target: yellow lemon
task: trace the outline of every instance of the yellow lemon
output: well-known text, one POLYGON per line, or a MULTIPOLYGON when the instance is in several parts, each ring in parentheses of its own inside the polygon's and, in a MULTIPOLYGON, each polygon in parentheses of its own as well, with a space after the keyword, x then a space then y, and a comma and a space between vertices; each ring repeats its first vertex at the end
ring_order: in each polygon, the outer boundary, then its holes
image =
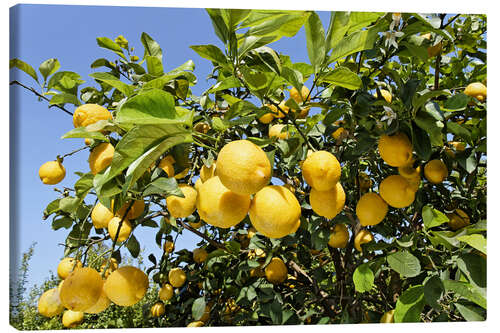
POLYGON ((84 141, 85 145, 90 146, 92 142, 92 140, 88 138, 84 138, 86 139, 84 141))
POLYGON ((63 315, 62 319, 62 323, 64 327, 69 328, 74 328, 78 326, 79 324, 83 322, 84 317, 84 313, 79 311, 76 311, 66 310, 63 315))
POLYGON ((158 317, 162 316, 165 312, 165 306, 163 302, 157 302, 150 309, 152 317, 158 317))
POLYGON ((425 165, 424 170, 424 174, 427 180, 432 183, 434 184, 438 184, 445 180, 448 175, 448 170, 445 164, 440 160, 435 159, 430 161, 425 165))
POLYGON ((60 314, 64 309, 64 307, 60 300, 59 292, 58 288, 53 288, 44 292, 40 297, 38 301, 38 312, 42 315, 46 317, 53 317, 60 314))
POLYGON ((202 321, 192 321, 194 322, 190 322, 186 327, 200 327, 204 326, 204 322, 202 321))
POLYGON ((287 115, 288 113, 290 108, 284 104, 286 103, 285 100, 281 101, 278 106, 279 108, 279 109, 275 107, 278 114, 274 116, 276 117, 274 118, 284 118, 286 113, 287 115))
POLYGON ((74 269, 82 267, 82 263, 78 260, 74 258, 68 257, 62 259, 58 265, 57 272, 59 277, 64 280, 74 269))
POLYGON ((114 241, 116 237, 116 242, 122 242, 126 240, 129 236, 132 230, 132 225, 127 219, 123 219, 123 221, 120 229, 118 235, 117 234, 118 228, 122 219, 123 218, 116 216, 118 217, 114 217, 109 221, 108 225, 108 229, 107 227, 111 240, 114 241))
POLYGON ((163 284, 159 291, 159 299, 163 301, 167 301, 171 299, 172 298, 174 294, 174 290, 171 284, 163 284))
POLYGON ((456 151, 460 151, 460 152, 465 150, 466 146, 466 144, 462 142, 458 142, 452 141, 453 142, 449 142, 449 145, 453 147, 456 151))
POLYGON ((404 133, 400 132, 391 136, 386 135, 382 135, 379 140, 378 147, 381 158, 389 165, 394 167, 407 166, 411 160, 412 156, 412 145, 410 141, 404 133))
POLYGON ((356 235, 354 241, 354 245, 357 250, 361 252, 362 252, 361 244, 362 245, 363 244, 370 243, 374 238, 371 232, 365 229, 361 229, 356 235))
POLYGON ((274 118, 278 113, 277 108, 273 105, 269 104, 265 104, 264 106, 272 110, 272 113, 266 113, 262 115, 262 116, 258 118, 259 122, 263 123, 264 124, 269 124, 274 118))
POLYGON ((99 300, 103 286, 103 281, 99 273, 95 269, 87 267, 82 268, 78 268, 71 272, 65 280, 61 287, 60 294, 60 298, 63 305, 68 309, 74 311, 84 311, 92 307, 99 300))
POLYGON ((293 193, 283 186, 271 185, 265 187, 255 194, 250 206, 249 215, 252 224, 255 229, 267 237, 274 238, 280 238, 293 233, 297 230, 300 225, 301 208, 299 203, 293 193))
POLYGON ((337 140, 343 136, 343 134, 347 132, 344 128, 341 127, 337 129, 332 133, 332 137, 336 140, 337 140))
POLYGON ((313 188, 311 189, 310 196, 310 203, 313 210, 317 215, 325 217, 328 219, 333 219, 336 215, 340 213, 344 207, 346 197, 342 186, 339 181, 334 188, 330 190, 324 191, 319 191, 313 188))
POLYGON ((228 228, 237 224, 243 220, 247 214, 250 206, 250 196, 235 193, 224 186, 217 175, 209 179, 201 185, 198 193, 196 206, 201 219, 211 225, 222 228, 228 228))
POLYGON ((96 314, 106 310, 109 306, 111 302, 104 292, 104 289, 101 289, 101 294, 97 302, 92 306, 84 311, 85 313, 96 314))
MULTIPOLYGON (((300 94, 299 94, 298 90, 294 87, 290 90, 290 96, 296 103, 300 105, 302 103, 310 100, 310 93, 309 89, 305 86, 302 86, 300 94)), ((297 117, 298 118, 306 118, 309 112, 310 108, 311 107, 307 107, 302 109, 297 117)))
POLYGON ((91 215, 92 222, 95 228, 98 229, 103 228, 107 228, 109 222, 114 216, 112 212, 105 206, 99 202, 98 202, 93 209, 91 215))
POLYGON ((274 284, 279 284, 285 281, 287 277, 287 273, 288 273, 286 266, 282 259, 281 259, 277 257, 273 257, 265 269, 265 273, 266 279, 270 282, 274 284))
POLYGON ((91 172, 95 175, 108 167, 112 162, 113 157, 115 149, 112 144, 108 143, 101 143, 92 150, 89 156, 89 165, 91 172))
POLYGON ((219 153, 217 161, 217 175, 224 186, 236 193, 249 195, 255 193, 268 184, 270 180, 272 171, 270 162, 264 151, 258 146, 247 140, 237 140, 229 143, 224 146, 219 153))
POLYGON ((363 195, 359 200, 356 206, 356 214, 362 226, 376 225, 380 223, 385 217, 388 211, 388 205, 377 193, 370 192, 363 195))
POLYGON ((177 174, 175 174, 175 170, 174 166, 175 160, 172 155, 169 155, 160 160, 158 167, 164 170, 168 177, 173 177, 177 179, 179 179, 183 178, 188 174, 189 170, 189 168, 184 169, 183 171, 177 174))
POLYGON ((331 247, 336 248, 345 248, 347 245, 349 241, 349 233, 346 225, 344 224, 336 224, 329 237, 328 245, 331 247))
POLYGON ((398 167, 398 173, 402 176, 407 179, 420 178, 420 173, 421 169, 419 165, 417 168, 413 168, 411 165, 407 165, 407 166, 398 167))
POLYGON ((145 208, 145 204, 144 200, 134 200, 132 204, 132 200, 128 200, 125 204, 124 203, 116 213, 117 217, 123 217, 127 211, 128 208, 128 212, 126 218, 130 220, 135 219, 142 215, 142 212, 143 214, 145 208), (132 205, 129 210, 129 205, 132 205))
POLYGON ((164 250, 166 253, 170 253, 174 251, 175 247, 174 243, 171 241, 166 241, 164 244, 164 250))
POLYGON ((174 268, 169 271, 168 278, 170 283, 173 287, 178 288, 182 287, 186 281, 187 277, 185 272, 180 268, 174 268))
POLYGON ((394 315, 395 309, 388 311, 384 313, 380 320, 380 323, 394 323, 394 315))
POLYGON ((271 138, 273 137, 277 137, 279 139, 288 139, 290 136, 288 130, 283 131, 283 128, 287 127, 287 125, 281 124, 275 124, 269 128, 268 136, 271 138))
POLYGON ((198 178, 195 183, 194 186, 194 188, 198 191, 199 191, 201 186, 203 183, 201 179, 202 178, 198 178))
POLYGON ((213 161, 210 167, 208 167, 204 164, 201 169, 200 172, 200 178, 202 183, 215 176, 216 175, 215 171, 216 167, 216 161, 213 161))
POLYGON ((407 180, 403 177, 399 175, 391 175, 386 178, 381 182, 379 187, 380 195, 385 202, 389 205, 395 208, 403 208, 408 206, 412 204, 415 198, 415 192, 412 187, 407 180))
POLYGON ((65 177, 66 173, 65 169, 61 162, 57 161, 49 161, 41 165, 39 169, 39 175, 40 179, 44 184, 53 185, 57 184, 62 181, 65 177))
POLYGON ((196 189, 188 185, 184 184, 180 184, 179 188, 185 197, 183 198, 177 196, 171 195, 166 198, 166 205, 167 209, 174 218, 184 218, 189 216, 195 211, 196 207, 196 202, 198 193, 196 189))
POLYGON ((487 89, 485 85, 483 83, 479 82, 476 82, 469 84, 464 91, 464 94, 475 98, 480 101, 484 101, 487 95, 487 89))
POLYGON ((100 105, 96 104, 85 104, 80 106, 74 111, 73 116, 73 123, 75 128, 88 126, 101 120, 107 120, 112 119, 111 113, 104 107, 100 105))
POLYGON ((198 248, 193 250, 193 260, 197 263, 201 263, 205 261, 207 259, 208 255, 207 251, 205 249, 201 248, 198 248))
POLYGON ((456 209, 455 212, 445 215, 449 218, 448 224, 452 230, 457 230, 462 228, 470 224, 470 219, 468 215, 464 211, 460 209, 456 209))
POLYGON ((319 191, 326 191, 332 189, 340 179, 341 171, 340 163, 334 155, 326 151, 317 151, 310 154, 302 164, 302 174, 305 181, 313 188, 319 191))
POLYGON ((120 306, 132 306, 141 300, 146 293, 149 286, 148 276, 138 268, 131 266, 124 266, 111 273, 104 283, 103 288, 108 298, 114 303, 120 306))

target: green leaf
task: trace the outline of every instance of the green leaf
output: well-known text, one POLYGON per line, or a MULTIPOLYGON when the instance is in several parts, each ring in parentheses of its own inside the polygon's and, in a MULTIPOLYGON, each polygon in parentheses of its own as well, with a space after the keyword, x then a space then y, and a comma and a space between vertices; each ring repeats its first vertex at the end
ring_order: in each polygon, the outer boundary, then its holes
POLYGON ((463 305, 459 303, 454 303, 455 306, 460 313, 464 318, 465 320, 470 321, 484 321, 486 316, 486 314, 484 310, 476 306, 471 304, 463 305))
POLYGON ((225 90, 227 89, 240 87, 242 86, 241 82, 237 78, 233 76, 230 76, 218 82, 209 90, 210 93, 214 93, 218 91, 225 90))
POLYGON ((101 133, 96 131, 90 131, 85 127, 79 127, 74 129, 73 129, 66 133, 61 137, 61 139, 72 138, 90 138, 99 140, 107 142, 109 142, 109 139, 101 133))
POLYGON ((221 11, 220 9, 206 9, 206 10, 209 15, 216 34, 225 45, 228 39, 228 30, 229 30, 222 16, 221 11))
POLYGON ((325 59, 325 35, 323 25, 317 13, 312 12, 309 17, 305 25, 306 40, 307 48, 309 59, 314 69, 314 73, 318 73, 325 59))
POLYGON ((275 42, 284 36, 289 37, 294 37, 296 34, 306 22, 310 14, 309 12, 293 11, 284 12, 280 10, 278 14, 276 11, 258 11, 250 15, 248 20, 242 23, 242 27, 249 26, 251 27, 245 34, 245 36, 268 36, 272 35, 276 36, 275 42), (251 24, 247 23, 253 20, 251 24), (253 18, 257 16, 257 20, 253 18))
POLYGON ((96 60, 89 66, 92 68, 106 67, 112 69, 116 68, 115 67, 114 64, 110 63, 107 59, 103 58, 100 58, 96 60))
POLYGON ((463 126, 457 123, 449 121, 446 125, 449 132, 463 139, 468 142, 471 142, 471 132, 468 130, 463 126))
POLYGON ((164 177, 160 177, 149 184, 147 188, 144 190, 143 195, 145 196, 153 194, 157 194, 166 197, 172 195, 180 197, 184 197, 183 193, 178 186, 177 180, 173 177, 168 178, 164 177))
MULTIPOLYGON (((442 113, 440 109, 438 104, 434 102, 429 102, 424 105, 423 111, 433 118, 438 121, 443 121, 444 118, 442 113)), ((418 94, 415 94, 414 97, 415 99, 415 96, 418 94)))
POLYGON ((95 72, 97 73, 92 73, 88 75, 99 81, 101 81, 115 88, 121 92, 126 96, 130 96, 133 92, 134 91, 134 87, 123 82, 114 76, 108 73, 104 72, 95 72))
POLYGON ((48 204, 43 212, 44 218, 44 219, 51 215, 52 214, 60 210, 59 203, 61 199, 55 199, 48 204))
POLYGON ((472 284, 465 282, 450 280, 444 280, 443 283, 447 292, 452 292, 480 306, 486 310, 487 305, 486 298, 486 294, 479 288, 473 286, 472 284))
POLYGON ((45 61, 40 65, 39 70, 45 80, 51 75, 55 73, 60 68, 60 64, 58 60, 54 58, 50 58, 45 61))
POLYGON ((437 276, 432 276, 425 282, 424 287, 424 294, 426 302, 436 310, 439 311, 441 310, 441 306, 438 304, 438 300, 444 295, 444 286, 442 280, 437 276))
POLYGON ((223 53, 217 46, 209 44, 210 45, 193 45, 189 47, 192 49, 202 57, 218 64, 221 65, 227 64, 227 60, 225 55, 223 53))
POLYGON ((75 183, 74 188, 78 197, 80 197, 84 196, 92 189, 94 176, 93 174, 89 172, 90 173, 83 174, 77 182, 75 183))
POLYGON ((69 229, 73 224, 73 220, 69 217, 63 216, 65 217, 57 218, 59 219, 54 219, 52 223, 52 228, 53 230, 57 230, 61 228, 69 229))
POLYGON ((252 103, 242 100, 240 101, 235 103, 231 105, 230 109, 226 112, 225 117, 225 119, 230 120, 236 117, 240 117, 245 116, 252 113, 257 113, 260 109, 252 103))
POLYGON ((281 74, 283 78, 299 91, 301 91, 303 84, 303 77, 301 72, 297 70, 287 67, 283 66, 282 68, 282 72, 281 74))
POLYGON ((220 12, 226 24, 229 28, 231 30, 232 30, 242 21, 249 16, 252 11, 248 9, 221 9, 220 12))
POLYGON ((59 206, 61 210, 67 213, 71 213, 75 212, 79 205, 81 201, 78 197, 74 197, 69 196, 62 198, 59 203, 59 206))
MULTIPOLYGON (((451 93, 447 90, 431 90, 421 94, 416 93, 413 97, 413 99, 412 103, 415 110, 417 110, 426 103, 430 101, 433 98, 440 96, 447 95, 451 95, 451 93)), ((438 112, 437 111, 438 118, 435 119, 439 120, 443 120, 442 115, 438 112)))
POLYGON ((77 96, 63 92, 60 93, 55 95, 50 99, 49 105, 56 105, 69 103, 74 105, 76 106, 80 106, 81 104, 77 97, 77 96))
POLYGON ((152 56, 145 56, 145 57, 147 68, 148 73, 154 76, 160 76, 164 74, 163 66, 161 58, 156 57, 152 56))
POLYGON ((326 46, 327 52, 335 46, 344 37, 346 33, 349 28, 349 21, 351 13, 349 12, 343 12, 339 11, 335 12, 332 11, 330 15, 330 21, 326 39, 326 46))
POLYGON ((151 56, 159 58, 161 61, 162 57, 162 50, 159 44, 150 36, 146 33, 144 31, 141 35, 141 42, 143 45, 145 50, 144 53, 144 58, 147 56, 151 56))
POLYGON ((333 49, 328 61, 329 64, 354 53, 373 48, 374 44, 378 37, 379 27, 373 27, 366 30, 356 32, 349 35, 341 39, 336 45, 332 46, 333 49))
POLYGON ((464 111, 467 106, 467 105, 469 98, 468 96, 462 93, 457 93, 445 101, 443 106, 443 110, 450 112, 459 111, 464 111))
POLYGON ((351 12, 349 18, 349 22, 347 34, 361 29, 369 25, 374 22, 382 16, 386 14, 382 12, 351 12))
POLYGON ((362 85, 362 81, 357 74, 345 67, 336 67, 334 70, 329 72, 325 75, 320 77, 319 82, 326 82, 332 85, 340 86, 352 90, 360 89, 362 85))
POLYGON ((483 235, 479 234, 474 234, 470 235, 464 235, 457 237, 458 240, 465 243, 478 250, 485 254, 487 254, 486 243, 486 239, 483 235))
POLYGON ((412 122, 412 127, 413 133, 412 140, 413 146, 418 156, 424 160, 429 160, 431 156, 432 152, 432 148, 429 136, 426 131, 421 128, 414 122, 412 122))
POLYGON ((130 253, 133 258, 137 258, 140 252, 140 245, 135 236, 133 235, 131 235, 128 240, 126 244, 126 246, 130 253))
POLYGON ((254 94, 255 93, 266 88, 267 84, 267 78, 265 74, 261 72, 251 70, 247 67, 242 67, 241 70, 244 79, 247 84, 251 90, 254 90, 254 94))
POLYGON ((205 311, 206 304, 204 296, 199 298, 195 299, 192 306, 192 315, 195 320, 199 320, 203 315, 205 311))
POLYGON ((468 152, 470 153, 468 154, 461 154, 457 157, 457 161, 460 166, 466 170, 469 174, 473 172, 476 168, 477 166, 477 162, 475 156, 475 151, 473 150, 468 152))
POLYGON ((126 58, 123 53, 121 47, 112 40, 106 37, 98 37, 96 38, 98 46, 110 50, 114 52, 118 55, 125 60, 126 60, 126 58))
POLYGON ((38 78, 36 73, 32 66, 19 59, 15 58, 9 61, 9 67, 10 69, 14 67, 15 67, 21 70, 32 77, 34 80, 38 82, 38 78))
POLYGON ((420 274, 421 269, 419 260, 414 256, 410 253, 405 251, 398 251, 387 256, 387 261, 389 265, 392 269, 400 274, 404 277, 414 277, 420 274))
MULTIPOLYGON (((266 46, 262 46, 251 51, 252 55, 254 56, 264 65, 270 70, 279 75, 281 74, 282 68, 282 64, 280 58, 276 52, 272 49, 266 46)), ((274 84, 278 86, 280 83, 280 78, 275 79, 277 76, 272 76, 275 80, 274 84)), ((272 73, 267 73, 270 74, 272 73)))
POLYGON ((480 256, 473 254, 469 253, 465 253, 460 255, 456 260, 457 266, 464 274, 470 282, 480 288, 486 288, 486 260, 480 256))
POLYGON ((363 263, 356 268, 353 274, 353 280, 356 291, 361 292, 365 292, 369 291, 373 288, 374 284, 374 273, 370 268, 368 263, 363 263))
POLYGON ((73 95, 77 95, 77 90, 79 85, 85 82, 81 78, 79 74, 73 72, 67 71, 60 71, 52 75, 47 85, 48 90, 53 89, 60 91, 68 93, 73 95))
POLYGON ((247 52, 248 52, 254 49, 256 49, 272 42, 275 40, 276 36, 248 36, 244 37, 239 41, 240 45, 238 50, 238 54, 241 59, 247 52))
POLYGON ((431 205, 427 205, 423 207, 422 212, 422 216, 424 223, 424 227, 427 229, 438 226, 449 221, 448 217, 446 215, 439 211, 435 209, 433 209, 431 205))
POLYGON ((431 144, 435 146, 443 146, 443 138, 442 131, 444 124, 440 121, 435 120, 426 113, 422 112, 417 112, 417 116, 414 120, 417 125, 422 129, 428 133, 430 138, 431 144))
POLYGON ((424 288, 421 284, 416 286, 413 286, 404 291, 397 301, 394 314, 394 319, 396 323, 407 322, 421 322, 420 315, 425 305, 424 294, 424 288))

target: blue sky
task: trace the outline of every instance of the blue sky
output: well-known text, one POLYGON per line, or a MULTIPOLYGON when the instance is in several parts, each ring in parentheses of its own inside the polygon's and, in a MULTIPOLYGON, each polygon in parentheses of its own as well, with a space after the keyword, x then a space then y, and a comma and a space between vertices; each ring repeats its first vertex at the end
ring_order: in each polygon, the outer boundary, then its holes
MULTIPOLYGON (((50 58, 57 58, 61 64, 60 70, 76 71, 86 82, 83 87, 96 84, 87 74, 104 69, 91 70, 90 65, 94 60, 103 57, 113 60, 117 58, 113 53, 97 46, 96 37, 108 37, 113 39, 119 35, 126 36, 130 46, 136 47, 136 54, 140 56, 144 53, 139 35, 145 31, 162 46, 164 67, 169 70, 192 58, 196 66, 195 74, 198 78, 198 85, 192 88, 194 94, 199 94, 209 86, 206 77, 211 72, 211 64, 190 49, 189 45, 210 44, 222 46, 214 32, 209 17, 203 9, 122 7, 44 5, 19 5, 11 9, 11 45, 10 58, 16 57, 30 64, 36 69, 44 61, 50 58)), ((13 122, 11 129, 11 169, 13 178, 11 182, 13 208, 11 213, 12 225, 15 236, 11 243, 11 253, 18 258, 33 242, 37 244, 30 268, 29 285, 41 282, 48 274, 49 270, 56 271, 58 262, 62 257, 64 249, 59 243, 63 243, 68 232, 65 228, 53 232, 50 219, 42 221, 42 213, 47 204, 58 196, 53 187, 72 187, 77 179, 76 171, 88 172, 88 150, 65 158, 66 177, 60 184, 53 186, 43 185, 38 176, 38 168, 46 161, 55 159, 57 155, 67 153, 83 146, 82 139, 59 139, 62 135, 73 128, 71 117, 55 108, 48 109, 46 101, 39 102, 33 94, 17 86, 11 89, 11 118, 13 122)), ((284 38, 270 45, 277 51, 290 55, 293 62, 308 62, 304 28, 293 38, 284 38)), ((147 256, 151 251, 160 256, 161 251, 156 245, 154 239, 155 230, 147 228, 139 229, 135 232, 147 256)), ((185 248, 192 249, 200 238, 186 231, 177 243, 177 249, 185 248)), ((11 70, 11 79, 16 79, 29 86, 38 87, 32 78, 18 70, 11 70)), ((329 12, 319 12, 326 30, 329 19, 329 12)), ((67 109, 74 110, 74 106, 68 105, 67 109)))

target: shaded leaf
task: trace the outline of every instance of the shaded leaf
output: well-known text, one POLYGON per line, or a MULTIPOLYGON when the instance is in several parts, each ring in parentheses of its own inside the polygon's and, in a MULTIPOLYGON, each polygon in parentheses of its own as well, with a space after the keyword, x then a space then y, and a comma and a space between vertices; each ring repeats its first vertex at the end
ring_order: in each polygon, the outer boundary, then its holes
POLYGON ((420 273, 421 269, 419 260, 414 256, 410 253, 405 251, 398 251, 387 256, 387 261, 390 267, 395 271, 399 273, 404 277, 412 277, 416 276, 420 273))
POLYGON ((396 323, 407 322, 420 322, 420 315, 423 309, 425 304, 424 295, 424 288, 421 284, 416 286, 413 286, 404 291, 397 301, 394 314, 394 320, 396 323))

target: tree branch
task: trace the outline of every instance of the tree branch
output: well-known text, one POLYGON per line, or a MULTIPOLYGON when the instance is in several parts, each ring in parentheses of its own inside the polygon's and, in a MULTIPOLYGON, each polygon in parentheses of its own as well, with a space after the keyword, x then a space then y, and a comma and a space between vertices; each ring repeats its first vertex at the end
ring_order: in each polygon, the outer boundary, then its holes
MULTIPOLYGON (((18 85, 32 92, 37 96, 40 98, 44 99, 45 101, 50 102, 50 100, 36 91, 34 88, 30 87, 28 87, 24 85, 18 81, 16 80, 14 80, 10 82, 10 85, 18 85)), ((60 109, 70 115, 73 116, 73 113, 72 113, 63 107, 57 104, 52 104, 54 105, 50 105, 49 108, 54 107, 56 107, 60 109)))
POLYGON ((224 245, 209 238, 205 235, 197 230, 193 228, 184 222, 180 220, 178 220, 179 224, 180 224, 186 229, 192 232, 200 237, 204 239, 214 246, 220 249, 226 250, 225 246, 224 245))

